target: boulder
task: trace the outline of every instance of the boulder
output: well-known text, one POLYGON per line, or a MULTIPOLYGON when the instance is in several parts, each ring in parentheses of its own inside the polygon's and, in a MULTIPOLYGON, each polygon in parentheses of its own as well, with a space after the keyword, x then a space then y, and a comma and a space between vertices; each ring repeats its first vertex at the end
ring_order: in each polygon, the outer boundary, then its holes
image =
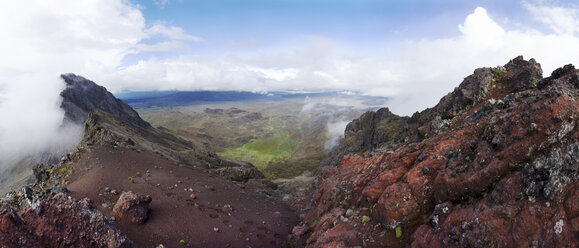
POLYGON ((129 220, 131 222, 135 224, 144 224, 148 218, 149 206, 152 200, 151 196, 147 195, 140 195, 130 191, 126 192, 123 192, 119 198, 112 211, 121 219, 129 220))

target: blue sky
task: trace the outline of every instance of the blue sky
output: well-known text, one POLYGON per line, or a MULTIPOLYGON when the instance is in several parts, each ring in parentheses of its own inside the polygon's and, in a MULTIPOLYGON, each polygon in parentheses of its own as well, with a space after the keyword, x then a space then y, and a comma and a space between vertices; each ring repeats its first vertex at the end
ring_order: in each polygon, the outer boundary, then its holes
MULTIPOLYGON (((254 49, 281 49, 303 41, 305 36, 320 36, 329 37, 352 49, 369 50, 388 43, 395 47, 404 41, 427 38, 433 39, 459 35, 457 25, 478 6, 484 7, 501 21, 508 18, 520 21, 528 17, 519 1, 475 1, 471 0, 451 1, 421 1, 331 0, 306 1, 302 0, 257 0, 242 1, 236 0, 218 1, 210 0, 188 1, 178 1, 172 0, 160 5, 159 1, 134 1, 142 7, 142 12, 147 20, 156 21, 182 27, 185 32, 204 38, 205 42, 192 44, 190 53, 215 55, 226 53, 233 50, 254 49)), ((164 53, 156 56, 170 56, 164 53)))
POLYGON ((133 2, 142 6, 142 12, 147 20, 164 22, 183 27, 186 32, 207 38, 211 45, 224 44, 246 40, 259 40, 268 45, 274 45, 293 40, 296 36, 309 35, 328 36, 355 44, 362 42, 374 43, 398 41, 410 39, 431 38, 440 38, 459 34, 456 26, 464 21, 465 17, 480 6, 486 9, 491 17, 497 21, 506 24, 504 20, 535 23, 523 6, 522 1, 456 0, 395 1, 373 0, 305 0, 249 0, 245 1, 233 0, 224 0, 168 1, 162 5, 150 0, 133 2))

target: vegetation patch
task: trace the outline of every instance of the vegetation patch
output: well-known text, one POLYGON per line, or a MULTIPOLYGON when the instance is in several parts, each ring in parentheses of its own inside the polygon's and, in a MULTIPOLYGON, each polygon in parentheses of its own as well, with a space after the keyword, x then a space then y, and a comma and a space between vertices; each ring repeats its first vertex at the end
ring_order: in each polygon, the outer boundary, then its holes
POLYGON ((402 228, 401 226, 397 226, 395 229, 395 232, 396 238, 400 238, 402 236, 403 232, 402 233, 402 228))
POLYGON ((363 224, 368 223, 370 221, 370 217, 368 216, 363 216, 362 221, 363 224))
POLYGON ((219 155, 233 159, 248 161, 261 170, 263 170, 272 162, 280 161, 291 158, 298 148, 299 144, 299 140, 292 139, 289 132, 285 131, 280 131, 275 133, 273 137, 254 140, 237 148, 229 148, 219 154, 219 155))
MULTIPOLYGON (((329 112, 344 119, 352 119, 360 115, 365 109, 344 109, 340 107, 328 106, 318 109, 314 108, 303 113, 304 102, 303 98, 293 98, 282 101, 266 101, 203 103, 188 104, 171 107, 163 106, 155 107, 147 105, 137 109, 141 117, 156 127, 168 129, 174 134, 190 141, 195 148, 203 150, 215 151, 218 155, 232 159, 246 161, 255 165, 269 179, 284 178, 292 178, 301 174, 305 171, 315 171, 319 162, 327 155, 324 146, 329 137, 326 129, 328 122, 332 120, 329 116, 329 112)), ((394 129, 389 133, 396 133, 394 129)))

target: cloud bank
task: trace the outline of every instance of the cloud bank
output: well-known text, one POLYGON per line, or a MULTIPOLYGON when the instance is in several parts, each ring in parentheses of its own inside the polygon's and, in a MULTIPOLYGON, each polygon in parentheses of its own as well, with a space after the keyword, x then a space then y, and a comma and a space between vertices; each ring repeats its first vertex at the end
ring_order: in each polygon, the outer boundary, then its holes
MULTIPOLYGON (((126 56, 143 50, 143 41, 157 37, 163 38, 165 42, 195 41, 199 38, 182 33, 182 29, 162 24, 158 24, 147 26, 144 18, 138 7, 125 1, 113 0, 90 0, 84 1, 64 0, 52 1, 33 0, 3 3, 0 9, 0 50, 0 114, 0 165, 17 162, 26 155, 62 151, 75 146, 79 139, 80 127, 61 127, 64 113, 59 107, 62 100, 58 94, 66 87, 58 75, 69 72, 79 72, 85 74, 101 74, 116 70, 122 63, 126 56)), ((152 44, 149 50, 155 49, 156 44, 152 44)))
POLYGON ((299 90, 348 90, 371 95, 393 97, 389 107, 396 113, 409 115, 416 111, 432 106, 478 67, 502 65, 518 55, 524 55, 526 59, 534 58, 541 63, 546 74, 567 63, 579 63, 579 8, 571 6, 564 7, 540 5, 523 2, 522 6, 535 21, 543 26, 539 29, 518 22, 515 29, 507 29, 492 19, 484 8, 479 7, 465 17, 464 22, 452 27, 460 32, 457 36, 438 39, 407 40, 394 51, 386 44, 375 48, 372 53, 362 52, 342 46, 337 41, 327 37, 303 36, 303 43, 280 50, 264 49, 248 52, 232 52, 224 56, 195 55, 191 54, 165 59, 151 57, 117 69, 103 78, 109 88, 115 91, 134 90, 243 90, 261 92, 290 89, 299 90))

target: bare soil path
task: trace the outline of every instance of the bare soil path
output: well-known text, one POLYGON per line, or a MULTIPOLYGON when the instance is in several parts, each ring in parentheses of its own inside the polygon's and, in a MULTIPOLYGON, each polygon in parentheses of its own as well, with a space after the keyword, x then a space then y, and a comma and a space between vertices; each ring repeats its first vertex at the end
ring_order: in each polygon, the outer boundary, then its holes
POLYGON ((71 164, 73 173, 67 187, 72 191, 71 196, 80 199, 87 197, 91 199, 100 211, 109 217, 113 217, 112 208, 122 191, 130 191, 140 194, 152 195, 148 222, 140 226, 117 218, 116 226, 134 242, 136 247, 155 247, 161 243, 166 247, 287 247, 291 228, 300 221, 287 205, 281 201, 278 193, 259 183, 242 184, 227 180, 211 172, 179 164, 153 154, 126 149, 101 146, 92 146, 71 164), (107 187, 119 193, 115 194, 105 191, 107 187), (191 194, 195 194, 195 199, 191 199, 191 194))

